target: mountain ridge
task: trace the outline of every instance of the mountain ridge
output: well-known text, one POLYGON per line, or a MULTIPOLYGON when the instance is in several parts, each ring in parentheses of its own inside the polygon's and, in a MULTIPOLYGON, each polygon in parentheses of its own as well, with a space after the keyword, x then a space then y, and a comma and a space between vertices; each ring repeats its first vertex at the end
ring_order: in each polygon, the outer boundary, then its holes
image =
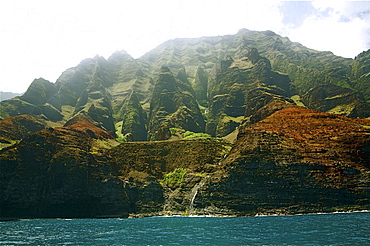
MULTIPOLYGON (((93 58, 84 59, 75 67, 69 68, 59 77, 55 83, 48 82, 40 78, 32 83, 24 95, 13 100, 8 100, 1 103, 0 117, 4 118, 26 113, 36 116, 50 125, 62 125, 70 118, 80 112, 88 114, 98 122, 102 122, 102 126, 110 131, 117 131, 114 126, 121 120, 118 112, 129 95, 134 91, 144 111, 149 115, 151 98, 155 83, 163 66, 167 66, 174 75, 182 70, 196 93, 198 103, 204 107, 210 107, 209 102, 214 94, 212 84, 220 71, 218 66, 222 65, 223 60, 231 59, 235 60, 233 67, 239 67, 247 64, 244 60, 253 49, 266 60, 268 68, 275 73, 273 80, 286 75, 290 78, 290 85, 285 85, 284 90, 302 96, 313 87, 322 84, 331 84, 355 91, 362 87, 366 84, 367 78, 359 74, 367 71, 366 59, 360 57, 367 56, 366 51, 355 60, 338 57, 329 52, 322 52, 309 49, 298 43, 291 42, 288 38, 280 36, 270 31, 260 32, 241 29, 237 34, 223 36, 168 40, 136 60, 125 51, 116 51, 107 59, 98 55, 93 58), (203 86, 198 84, 202 75, 203 86), (104 114, 103 119, 96 114, 104 114), (36 95, 42 91, 45 95, 36 95), (203 71, 201 75, 197 71, 203 71)), ((352 114, 348 110, 359 105, 367 105, 361 107, 366 109, 369 102, 361 102, 367 100, 370 96, 366 94, 359 97, 360 103, 345 102, 343 106, 338 105, 341 109, 342 114, 357 117, 368 117, 367 110, 359 110, 360 114, 352 114)), ((361 90, 359 94, 368 90, 361 90)))
POLYGON ((134 60, 126 51, 114 52, 108 59, 98 56, 85 59, 76 66, 65 70, 55 83, 40 78, 33 81, 24 95, 0 102, 0 209, 0 218, 75 217, 116 217, 182 214, 211 215, 241 215, 345 211, 369 208, 370 194, 369 169, 370 157, 369 118, 370 114, 368 85, 370 81, 369 51, 362 52, 354 60, 336 56, 331 53, 312 50, 269 31, 259 32, 242 29, 236 35, 170 40, 134 60))

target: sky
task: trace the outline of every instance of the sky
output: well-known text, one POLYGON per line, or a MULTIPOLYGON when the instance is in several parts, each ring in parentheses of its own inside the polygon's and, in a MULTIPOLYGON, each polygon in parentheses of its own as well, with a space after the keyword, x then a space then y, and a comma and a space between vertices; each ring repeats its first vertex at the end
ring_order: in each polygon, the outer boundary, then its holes
POLYGON ((99 55, 107 58, 116 50, 126 50, 132 57, 137 58, 169 39, 235 34, 242 28, 259 31, 271 30, 282 36, 287 36, 292 41, 301 43, 307 47, 322 51, 330 51, 339 56, 353 58, 363 51, 370 49, 370 1, 315 0, 311 1, 236 0, 107 0, 101 1, 85 0, 0 0, 0 66, 1 70, 0 91, 25 92, 33 80, 41 77, 54 83, 62 72, 77 65, 84 59, 99 55))

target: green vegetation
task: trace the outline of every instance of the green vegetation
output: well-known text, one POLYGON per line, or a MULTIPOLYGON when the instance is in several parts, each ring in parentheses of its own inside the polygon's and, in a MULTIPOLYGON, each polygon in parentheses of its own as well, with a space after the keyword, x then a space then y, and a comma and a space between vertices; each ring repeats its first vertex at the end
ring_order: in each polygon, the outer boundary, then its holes
POLYGON ((221 121, 226 123, 231 121, 235 122, 240 123, 243 121, 244 117, 245 116, 234 117, 226 115, 227 116, 224 116, 221 120, 221 121))
POLYGON ((186 131, 186 132, 182 134, 182 136, 184 139, 197 138, 208 138, 212 136, 206 133, 195 133, 190 131, 186 131))
POLYGON ((0 102, 0 118, 4 119, 10 117, 23 114, 29 114, 33 112, 36 107, 36 106, 32 104, 22 100, 18 97, 15 98, 0 102))
POLYGON ((126 141, 127 140, 123 137, 120 137, 116 138, 117 141, 121 143, 125 143, 126 141))
MULTIPOLYGON (((123 138, 122 129, 123 121, 118 121, 120 122, 116 122, 115 125, 115 131, 117 137, 118 135, 118 138, 123 138)), ((116 140, 118 141, 117 138, 116 140)))
MULTIPOLYGON (((235 130, 243 119, 246 111, 248 116, 271 99, 282 96, 289 97, 295 94, 292 98, 298 105, 302 105, 301 97, 314 86, 324 84, 333 84, 359 91, 366 100, 370 102, 370 88, 368 84, 370 76, 370 50, 359 54, 355 60, 336 56, 331 53, 312 50, 272 32, 261 32, 242 29, 235 35, 220 36, 195 39, 173 39, 154 49, 136 61, 126 52, 116 52, 107 60, 98 56, 92 59, 86 59, 77 66, 67 70, 55 84, 42 79, 35 80, 24 95, 0 103, 0 117, 5 118, 22 114, 37 115, 45 123, 53 127, 60 126, 68 119, 79 113, 86 114, 108 131, 115 131, 118 138, 130 134, 129 141, 140 141, 165 139, 171 138, 167 127, 176 127, 182 131, 170 130, 176 138, 180 138, 183 131, 205 132, 213 136, 224 136, 235 130), (52 125, 55 121, 60 125, 52 125)), ((342 112, 339 108, 334 111, 342 112)))
POLYGON ((21 97, 22 100, 30 103, 36 105, 42 105, 47 102, 47 100, 51 98, 57 91, 57 87, 52 83, 51 82, 41 78, 37 79, 35 79, 31 84, 25 93, 21 97))
POLYGON ((302 107, 306 107, 302 101, 301 100, 300 95, 294 95, 292 96, 291 97, 291 98, 297 105, 302 107))
POLYGON ((352 104, 354 103, 350 104, 338 105, 337 106, 329 110, 326 111, 329 113, 341 115, 345 115, 345 116, 350 114, 354 108, 356 106, 352 104))
MULTIPOLYGON (((109 149, 110 149, 119 145, 119 143, 118 143, 112 139, 103 140, 95 139, 94 139, 92 143, 92 147, 90 149, 90 153, 93 154, 97 154, 102 151, 109 149)), ((117 138, 116 140, 121 143, 124 142, 125 139, 117 138), (119 139, 121 140, 118 140, 119 139)))
POLYGON ((354 88, 362 93, 364 97, 367 102, 370 102, 370 89, 369 85, 370 75, 370 50, 367 50, 358 55, 355 59, 354 63, 352 67, 352 81, 350 81, 354 84, 354 88))
POLYGON ((9 143, 4 143, 0 142, 0 150, 7 147, 11 146, 20 142, 20 140, 10 140, 9 143))
POLYGON ((145 141, 147 133, 145 123, 147 119, 146 115, 143 109, 135 92, 133 90, 124 103, 120 111, 120 118, 122 119, 122 123, 120 129, 119 134, 124 135, 131 133, 134 141, 145 141))
POLYGON ((99 152, 99 148, 95 147, 92 147, 90 150, 90 154, 98 154, 99 152))
POLYGON ((176 168, 174 171, 169 173, 165 174, 163 179, 159 181, 162 186, 166 186, 170 188, 176 188, 181 187, 185 174, 186 176, 187 170, 188 169, 182 168, 176 168))
POLYGON ((150 110, 149 115, 150 117, 148 125, 148 138, 151 140, 165 140, 170 137, 170 133, 168 130, 168 126, 190 130, 197 132, 203 132, 205 127, 204 119, 198 106, 198 103, 195 98, 193 89, 190 83, 187 79, 185 71, 181 70, 176 79, 169 68, 165 66, 163 66, 154 87, 150 103, 150 110))
POLYGON ((170 129, 171 135, 175 135, 179 130, 178 128, 170 128, 169 131, 170 129))
POLYGON ((62 105, 61 107, 61 111, 60 111, 62 115, 63 115, 65 119, 69 119, 73 117, 74 109, 74 107, 69 105, 62 105))

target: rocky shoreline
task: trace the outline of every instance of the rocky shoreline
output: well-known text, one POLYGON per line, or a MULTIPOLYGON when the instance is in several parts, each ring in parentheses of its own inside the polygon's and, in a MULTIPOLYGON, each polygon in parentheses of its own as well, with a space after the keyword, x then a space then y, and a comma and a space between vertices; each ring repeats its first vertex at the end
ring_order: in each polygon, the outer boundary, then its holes
MULTIPOLYGON (((258 217, 275 216, 297 216, 301 215, 320 214, 334 214, 357 213, 369 213, 370 210, 364 209, 360 210, 352 209, 347 210, 342 210, 324 211, 320 211, 314 212, 310 211, 298 213, 284 213, 280 212, 260 213, 245 215, 237 215, 231 214, 227 215, 213 214, 194 214, 190 215, 179 213, 167 214, 169 213, 165 213, 135 214, 131 214, 127 217, 118 217, 114 216, 110 217, 87 217, 84 219, 113 219, 117 218, 126 219, 145 218, 150 217, 190 217, 194 218, 200 217, 198 218, 207 217, 258 217)), ((43 219, 43 217, 38 218, 0 218, 0 222, 16 221, 28 219, 43 219)), ((51 218, 48 217, 44 219, 81 219, 81 217, 51 218)))
POLYGON ((176 215, 249 216, 259 214, 293 214, 344 211, 367 210, 370 205, 369 168, 370 120, 352 119, 311 110, 282 102, 273 102, 260 109, 252 118, 269 112, 268 116, 253 124, 247 121, 240 128, 237 140, 233 143, 218 138, 203 138, 186 140, 113 144, 114 139, 103 130, 81 119, 65 127, 38 131, 26 137, 19 143, 0 151, 0 198, 0 218, 14 218, 67 217, 71 218, 130 217, 176 215), (100 143, 113 145, 108 149, 96 149, 100 143), (304 135, 300 129, 298 121, 304 125, 304 135), (339 123, 342 131, 336 131, 339 123))

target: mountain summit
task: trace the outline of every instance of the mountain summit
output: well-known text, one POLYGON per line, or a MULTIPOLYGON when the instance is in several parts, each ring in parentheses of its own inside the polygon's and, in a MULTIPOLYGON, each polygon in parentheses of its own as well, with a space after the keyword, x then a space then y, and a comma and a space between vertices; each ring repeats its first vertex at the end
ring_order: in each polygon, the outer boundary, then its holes
POLYGON ((141 117, 143 127, 139 133, 125 130, 125 134, 133 134, 133 139, 143 139, 153 140, 158 139, 156 132, 162 125, 168 128, 178 128, 195 132, 205 132, 214 136, 226 136, 240 124, 243 116, 248 116, 273 99, 289 100, 292 96, 309 108, 331 112, 346 116, 366 118, 370 116, 369 100, 370 96, 366 86, 368 81, 367 56, 369 52, 362 53, 354 60, 336 56, 329 52, 322 52, 310 49, 293 42, 270 31, 260 32, 241 29, 236 35, 169 40, 138 59, 134 59, 124 51, 116 51, 107 60, 99 56, 83 60, 78 66, 66 70, 54 84, 40 78, 34 81, 24 95, 1 102, 0 117, 5 118, 22 114, 29 114, 51 126, 62 125, 73 116, 82 113, 87 115, 100 124, 103 129, 115 132, 125 119, 121 108, 133 93, 147 117, 141 117), (180 118, 186 118, 194 123, 179 123, 180 118), (209 113, 201 115, 200 110, 209 113), (320 101, 318 105, 314 104, 316 100, 320 101))
POLYGON ((269 31, 260 32, 243 29, 234 35, 168 40, 136 60, 124 51, 116 51, 108 59, 98 56, 81 61, 77 66, 65 70, 55 83, 40 78, 34 80, 23 95, 0 102, 0 214, 0 218, 39 217, 125 217, 131 214, 139 215, 190 214, 249 215, 260 213, 294 213, 362 209, 369 209, 370 127, 370 80, 369 51, 365 51, 352 60, 326 52, 314 50, 269 31))

